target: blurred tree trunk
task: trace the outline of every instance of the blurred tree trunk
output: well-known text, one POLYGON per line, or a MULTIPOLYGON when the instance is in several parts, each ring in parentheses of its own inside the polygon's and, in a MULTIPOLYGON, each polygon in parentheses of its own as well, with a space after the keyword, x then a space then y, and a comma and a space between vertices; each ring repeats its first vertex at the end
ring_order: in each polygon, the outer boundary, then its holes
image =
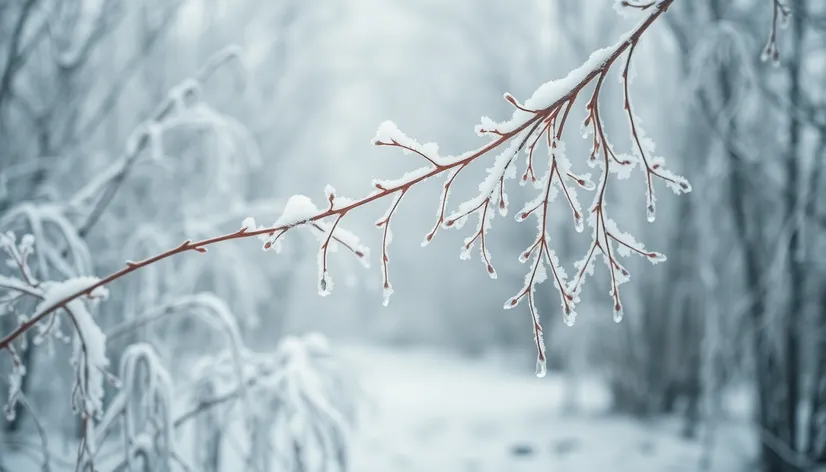
MULTIPOLYGON (((735 227, 735 246, 743 262, 743 284, 748 297, 748 328, 754 360, 754 378, 757 396, 757 421, 761 439, 760 460, 765 472, 788 472, 800 470, 801 460, 797 451, 800 445, 801 418, 798 409, 801 399, 801 382, 803 374, 800 352, 802 340, 800 326, 805 297, 804 269, 800 258, 801 246, 797 215, 800 207, 798 199, 801 186, 800 157, 802 142, 802 125, 797 115, 783 110, 772 117, 780 123, 787 123, 788 140, 778 154, 785 156, 786 187, 782 189, 780 220, 793 225, 788 238, 787 254, 789 259, 785 269, 788 279, 787 304, 780 318, 770 316, 768 298, 770 284, 765 280, 777 245, 766 237, 772 207, 766 203, 771 199, 761 181, 770 163, 755 162, 738 149, 737 143, 749 138, 748 131, 741 128, 739 117, 733 115, 722 120, 716 119, 739 105, 737 92, 743 74, 732 60, 724 60, 717 64, 714 77, 698 93, 699 104, 712 121, 711 126, 721 137, 728 168, 725 183, 735 227)), ((791 110, 798 110, 801 104, 801 81, 803 26, 801 18, 805 16, 805 0, 796 0, 792 6, 795 12, 791 35, 792 47, 785 64, 789 86, 786 100, 791 110)), ((733 6, 725 0, 710 0, 708 4, 711 23, 728 22, 733 6)), ((678 43, 697 43, 698 38, 678 37, 678 43)))
POLYGON ((821 290, 818 314, 814 329, 815 337, 813 345, 814 349, 813 370, 811 381, 810 405, 808 423, 808 442, 807 455, 820 464, 826 463, 826 291, 821 290))
MULTIPOLYGON (((737 228, 736 235, 742 255, 745 270, 744 276, 745 288, 751 300, 749 310, 753 349, 756 387, 758 399, 758 426, 773 435, 785 429, 783 417, 777 413, 781 411, 782 400, 776 387, 782 384, 779 357, 771 338, 771 334, 766 328, 767 320, 765 292, 761 286, 760 274, 765 273, 765 264, 761 262, 759 240, 754 233, 754 227, 759 228, 759 210, 755 212, 749 203, 750 187, 748 180, 752 177, 746 164, 741 157, 732 149, 731 140, 737 136, 737 126, 733 121, 726 133, 727 145, 726 156, 730 166, 728 181, 729 195, 732 212, 737 228)), ((727 65, 722 65, 718 73, 718 82, 721 98, 720 106, 725 107, 731 102, 733 85, 732 74, 727 65)), ((767 472, 783 471, 784 461, 764 440, 761 444, 760 458, 767 472)))
MULTIPOLYGON (((805 295, 804 269, 802 254, 798 198, 803 188, 800 167, 800 152, 802 137, 802 125, 796 110, 802 109, 802 83, 804 19, 807 11, 806 0, 793 0, 791 6, 794 12, 790 34, 792 46, 788 61, 789 91, 789 101, 792 111, 789 115, 788 132, 789 139, 786 157, 787 186, 786 190, 785 209, 791 228, 788 252, 788 266, 789 288, 785 338, 786 428, 785 442, 794 452, 799 449, 799 422, 798 411, 801 400, 801 383, 803 370, 801 364, 801 337, 800 328, 805 295)), ((799 470, 788 464, 785 470, 790 471, 799 470)))
MULTIPOLYGON (((809 410, 807 437, 807 455, 817 463, 826 463, 826 290, 821 289, 826 282, 826 265, 821 261, 815 261, 812 270, 813 282, 819 285, 819 295, 815 317, 810 331, 813 335, 811 345, 813 354, 811 378, 809 380, 809 410)), ((821 214, 823 205, 818 204, 823 194, 822 187, 823 168, 826 157, 826 129, 820 129, 818 143, 814 154, 815 158, 810 176, 809 194, 805 203, 806 214, 821 214)), ((814 254, 819 245, 823 243, 823 233, 816 227, 808 232, 806 248, 807 254, 814 254)))

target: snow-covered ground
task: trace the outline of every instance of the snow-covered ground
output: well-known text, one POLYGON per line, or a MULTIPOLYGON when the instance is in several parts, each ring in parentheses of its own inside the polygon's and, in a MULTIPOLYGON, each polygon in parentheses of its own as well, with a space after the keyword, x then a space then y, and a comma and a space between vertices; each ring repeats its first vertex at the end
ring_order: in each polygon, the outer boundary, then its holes
MULTIPOLYGON (((566 407, 566 379, 552 373, 540 380, 532 374, 532 366, 486 360, 470 361, 451 353, 432 349, 393 349, 385 347, 346 346, 336 349, 359 380, 363 389, 362 414, 353 435, 350 471, 357 472, 525 472, 531 471, 578 472, 602 471, 623 472, 655 471, 670 472, 698 471, 703 449, 701 441, 688 441, 679 436, 679 421, 664 419, 645 421, 611 415, 606 412, 609 398, 604 386, 595 379, 579 378, 574 412, 566 407)), ((718 424, 713 442, 711 467, 704 472, 737 472, 754 470, 748 466, 754 454, 754 442, 743 420, 718 424)), ((22 448, 27 453, 3 458, 3 466, 14 472, 40 471, 37 440, 33 439, 30 447, 22 448)), ((52 460, 53 470, 72 470, 73 448, 59 447, 61 441, 54 440, 52 460)), ((741 404, 746 400, 739 398, 734 403, 741 404)))
MULTIPOLYGON (((703 451, 701 441, 688 441, 680 437, 676 421, 660 420, 647 422, 605 414, 608 398, 604 389, 594 380, 582 380, 578 392, 578 413, 569 413, 563 407, 565 380, 551 375, 543 379, 535 378, 527 368, 520 374, 512 367, 497 367, 487 363, 464 360, 446 353, 422 350, 395 350, 359 347, 343 349, 343 354, 359 372, 369 404, 355 437, 352 454, 352 471, 468 472, 571 471, 698 471, 703 451)), ((710 471, 733 472, 746 470, 754 451, 745 427, 725 424, 717 426, 710 471)))

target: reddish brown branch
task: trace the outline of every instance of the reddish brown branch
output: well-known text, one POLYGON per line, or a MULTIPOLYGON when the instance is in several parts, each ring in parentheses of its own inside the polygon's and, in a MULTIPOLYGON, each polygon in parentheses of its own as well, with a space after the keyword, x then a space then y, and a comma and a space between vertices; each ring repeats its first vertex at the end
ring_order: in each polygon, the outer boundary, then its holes
MULTIPOLYGON (((92 285, 67 296, 44 308, 0 340, 0 349, 5 349, 17 338, 55 311, 72 301, 85 295, 91 295, 93 291, 142 268, 179 254, 191 251, 202 253, 206 252, 208 246, 232 240, 279 233, 279 236, 296 226, 315 223, 329 217, 341 218, 351 210, 365 206, 373 202, 395 194, 399 195, 384 224, 386 242, 388 232, 389 220, 403 195, 411 188, 427 179, 453 170, 457 173, 469 164, 529 129, 534 129, 561 109, 566 104, 572 103, 582 90, 597 77, 600 85, 605 74, 620 56, 627 51, 670 6, 675 0, 665 0, 656 4, 656 8, 628 37, 626 41, 619 43, 603 62, 585 75, 569 92, 544 109, 538 110, 530 110, 520 105, 514 100, 510 102, 532 114, 522 123, 509 132, 498 133, 498 138, 460 159, 439 165, 432 161, 433 168, 399 184, 386 187, 381 184, 377 185, 378 190, 364 197, 337 208, 332 207, 316 213, 303 222, 258 229, 252 231, 243 229, 235 232, 197 241, 186 241, 179 246, 141 261, 127 263, 125 267, 101 279, 92 285)), ((386 253, 383 247, 382 254, 385 285, 390 286, 387 280, 386 253)), ((399 144, 387 143, 375 143, 394 146, 399 144)), ((443 221, 443 207, 439 219, 443 221)), ((542 329, 535 326, 540 336, 542 329)), ((606 161, 609 151, 605 150, 606 161)), ((543 253, 548 248, 542 247, 543 253)), ((447 186, 453 181, 452 177, 447 186)))
POLYGON ((450 188, 458 175, 466 166, 461 166, 452 173, 444 185, 443 188, 440 200, 441 200, 438 218, 434 226, 431 230, 425 237, 425 242, 429 243, 436 234, 439 228, 445 221, 445 215, 450 188))
POLYGON ((659 169, 659 165, 651 163, 643 146, 631 103, 630 94, 630 70, 633 53, 637 44, 636 42, 631 44, 622 74, 624 101, 624 107, 628 120, 633 143, 637 150, 640 158, 644 167, 646 188, 646 202, 649 219, 653 219, 655 209, 654 204, 655 200, 654 195, 653 181, 652 177, 656 177, 673 185, 678 186, 685 192, 688 188, 687 184, 664 174, 659 169))

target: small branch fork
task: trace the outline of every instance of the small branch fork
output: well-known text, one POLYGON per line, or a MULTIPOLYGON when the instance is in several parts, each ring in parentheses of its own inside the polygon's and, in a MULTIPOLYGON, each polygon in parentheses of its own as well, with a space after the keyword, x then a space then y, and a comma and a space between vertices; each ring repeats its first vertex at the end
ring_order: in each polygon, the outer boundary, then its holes
MULTIPOLYGON (((74 300, 91 296, 98 289, 118 279, 157 262, 185 252, 205 253, 208 246, 232 240, 258 237, 265 240, 264 248, 269 249, 286 233, 297 227, 309 227, 323 232, 320 254, 320 290, 328 289, 327 254, 332 239, 350 250, 364 261, 368 253, 344 235, 339 223, 350 211, 388 197, 393 197, 387 212, 376 224, 383 232, 381 261, 385 298, 392 292, 389 277, 387 247, 391 239, 390 222, 402 199, 411 188, 431 177, 446 175, 435 225, 426 235, 423 245, 431 241, 440 227, 459 227, 472 214, 479 215, 479 228, 463 245, 467 251, 478 239, 487 271, 492 277, 496 276, 486 246, 485 232, 497 208, 504 215, 508 209, 504 183, 515 171, 515 156, 524 149, 528 153, 527 167, 521 179, 522 183, 530 181, 542 190, 538 199, 528 204, 517 216, 517 220, 523 220, 532 214, 537 215, 540 230, 537 239, 522 255, 521 260, 534 258, 524 289, 505 304, 508 309, 528 297, 538 353, 538 374, 544 373, 545 353, 541 326, 534 298, 535 285, 546 279, 545 263, 550 266, 552 279, 559 292, 566 321, 572 322, 580 285, 598 249, 605 257, 611 272, 612 294, 616 311, 621 310, 618 286, 628 274, 617 262, 613 246, 621 253, 629 249, 654 261, 664 259, 661 255, 646 251, 631 238, 620 233, 605 213, 604 199, 609 175, 617 167, 631 167, 634 162, 631 157, 617 156, 607 141, 599 113, 598 99, 606 75, 618 59, 627 53, 629 61, 637 42, 653 23, 670 7, 674 0, 663 0, 646 3, 628 3, 628 7, 651 11, 647 17, 590 70, 579 70, 582 74, 558 99, 543 108, 534 110, 519 104, 510 94, 504 97, 519 110, 508 126, 483 126, 477 129, 480 135, 492 136, 492 140, 478 149, 453 158, 440 158, 431 145, 420 146, 399 133, 378 133, 374 145, 396 147, 425 159, 427 165, 396 181, 374 181, 374 192, 357 200, 347 200, 328 193, 329 206, 268 227, 245 226, 238 231, 197 241, 188 240, 174 248, 141 261, 128 261, 123 268, 42 308, 0 340, 0 349, 8 349, 22 334, 74 300), (551 201, 561 189, 572 212, 577 230, 583 228, 583 215, 571 182, 587 190, 596 189, 597 195, 590 209, 588 223, 593 229, 593 241, 586 257, 572 283, 566 285, 566 276, 550 246, 550 238, 545 230, 551 201), (591 165, 602 167, 602 177, 596 186, 587 177, 571 173, 561 139, 571 108, 585 88, 595 83, 594 91, 587 105, 588 116, 586 123, 594 133, 594 146, 590 157, 591 165), (509 143, 498 155, 479 196, 461 205, 456 213, 448 215, 446 209, 449 191, 459 173, 481 157, 509 143), (543 137, 550 155, 548 171, 543 178, 536 178, 535 148, 543 137), (333 225, 326 224, 325 219, 334 219, 333 225)), ((628 64, 622 78, 626 83, 626 108, 637 149, 635 153, 642 159, 646 174, 647 193, 653 193, 652 179, 656 177, 689 191, 688 184, 664 170, 656 159, 647 159, 645 142, 633 117, 627 92, 628 64)))
POLYGON ((772 20, 768 39, 765 47, 762 53, 761 57, 763 61, 771 60, 773 64, 778 65, 780 57, 779 50, 777 43, 778 29, 786 26, 790 15, 792 14, 791 10, 785 2, 785 0, 771 0, 772 4, 772 20))

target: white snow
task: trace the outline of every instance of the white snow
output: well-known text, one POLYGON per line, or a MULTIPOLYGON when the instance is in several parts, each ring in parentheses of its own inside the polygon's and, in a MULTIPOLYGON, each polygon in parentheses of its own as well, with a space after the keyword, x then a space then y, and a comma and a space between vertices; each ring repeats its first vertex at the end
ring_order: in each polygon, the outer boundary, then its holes
POLYGON ((83 400, 87 411, 93 415, 101 415, 103 411, 104 383, 104 373, 109 364, 109 360, 106 356, 106 337, 82 301, 76 299, 67 304, 68 311, 72 314, 76 329, 76 333, 71 363, 81 369, 83 382, 83 400))
MULTIPOLYGON (((601 471, 628 472, 648 471, 695 472, 704 453, 704 440, 687 440, 680 437, 680 423, 670 417, 643 421, 607 413, 610 403, 609 393, 601 379, 580 371, 574 378, 551 372, 543 379, 537 379, 522 361, 496 363, 494 359, 466 360, 450 352, 427 348, 403 349, 369 346, 340 346, 335 349, 344 364, 357 375, 363 391, 360 416, 348 442, 351 446, 349 470, 369 472, 401 471, 408 472, 456 471, 491 472, 601 471), (571 405, 568 389, 572 380, 576 382, 576 401, 571 405)), ((726 396, 727 417, 716 421, 708 472, 746 471, 756 455, 756 436, 748 424, 750 397, 726 396)), ((280 351, 291 359, 265 388, 285 389, 287 377, 312 384, 316 381, 306 373, 306 355, 313 351, 326 351, 325 340, 312 341, 307 337, 298 353, 286 338, 280 351)), ((4 465, 11 470, 33 470, 39 458, 16 453, 4 458, 4 465)), ((54 458, 53 471, 73 470, 72 451, 54 458)), ((226 470, 243 470, 243 459, 232 453, 237 465, 226 470)), ((98 465, 105 471, 108 460, 102 457, 98 465)), ((232 429, 242 437, 241 429, 232 429)), ((177 444, 184 445, 186 437, 177 444)))
MULTIPOLYGON (((486 169, 487 175, 483 181, 478 185, 478 194, 474 197, 458 205, 456 211, 448 217, 446 221, 456 220, 460 215, 467 214, 484 203, 485 200, 493 197, 500 181, 503 177, 509 179, 515 177, 515 166, 510 165, 518 150, 518 147, 526 132, 523 132, 513 138, 508 145, 495 158, 493 164, 490 168, 486 169)), ((456 221, 455 227, 460 228, 462 224, 456 221)))
MULTIPOLYGON (((96 284, 101 280, 96 277, 86 276, 73 278, 62 282, 50 282, 44 285, 44 296, 34 313, 40 313, 72 295, 86 290, 96 284)), ((84 295, 97 299, 105 299, 108 295, 108 289, 105 287, 96 287, 91 293, 84 295)))
POLYGON ((398 129, 395 123, 391 121, 385 121, 379 125, 375 136, 371 142, 374 145, 396 145, 400 146, 404 154, 419 153, 425 158, 438 165, 442 165, 444 161, 440 156, 438 150, 438 145, 435 143, 429 143, 421 144, 398 129))
POLYGON ((312 217, 319 213, 319 210, 309 197, 302 195, 293 195, 288 200, 285 206, 282 214, 273 225, 273 227, 294 226, 306 222, 312 217))
MULTIPOLYGON (((563 78, 546 82, 537 88, 531 97, 522 104, 526 110, 542 110, 556 103, 569 94, 593 71, 601 67, 617 49, 626 41, 625 35, 619 42, 612 46, 596 50, 590 56, 581 66, 573 70, 563 78)), ((532 117, 533 113, 519 109, 513 111, 512 118, 505 122, 496 124, 495 129, 502 133, 512 132, 519 126, 532 117)), ((484 122, 483 128, 488 128, 492 123, 484 122)))
MULTIPOLYGON (((92 415, 100 415, 103 411, 104 381, 104 372, 109 363, 106 353, 106 337, 81 299, 75 298, 64 305, 72 317, 75 329, 75 339, 71 363, 79 369, 80 389, 81 399, 85 407, 92 415)), ((77 293, 82 292, 97 283, 99 279, 95 277, 78 277, 61 282, 54 282, 44 283, 43 292, 43 300, 39 303, 35 313, 41 313, 77 293)), ((108 294, 106 287, 98 287, 91 291, 91 297, 97 299, 104 299, 108 294)))
POLYGON ((400 188, 433 172, 434 166, 429 166, 421 167, 407 172, 401 177, 397 179, 375 179, 372 184, 373 186, 378 188, 381 187, 388 190, 400 188))
MULTIPOLYGON (((38 293, 38 291, 34 289, 27 284, 23 281, 15 277, 11 277, 0 275, 0 287, 10 290, 15 296, 17 292, 30 293, 38 293)), ((1 301, 5 301, 4 299, 1 301)))
POLYGON ((243 220, 241 227, 242 231, 253 231, 257 228, 255 219, 252 217, 248 217, 243 220))
MULTIPOLYGON (((460 471, 488 472, 603 471, 627 472, 640 471, 696 472, 703 453, 701 441, 682 440, 678 423, 667 418, 646 422, 605 414, 610 402, 608 391, 598 379, 580 373, 575 414, 565 412, 566 379, 554 372, 539 380, 529 371, 518 372, 512 365, 498 367, 489 362, 464 360, 450 353, 424 349, 396 350, 374 347, 339 348, 347 361, 357 367, 367 396, 367 410, 354 437, 351 469, 362 471, 405 471, 409 472, 460 471), (519 449, 530 449, 532 453, 519 454, 519 449)), ((742 469, 753 458, 752 437, 745 425, 721 422, 718 426, 709 472, 730 472, 742 469)))

